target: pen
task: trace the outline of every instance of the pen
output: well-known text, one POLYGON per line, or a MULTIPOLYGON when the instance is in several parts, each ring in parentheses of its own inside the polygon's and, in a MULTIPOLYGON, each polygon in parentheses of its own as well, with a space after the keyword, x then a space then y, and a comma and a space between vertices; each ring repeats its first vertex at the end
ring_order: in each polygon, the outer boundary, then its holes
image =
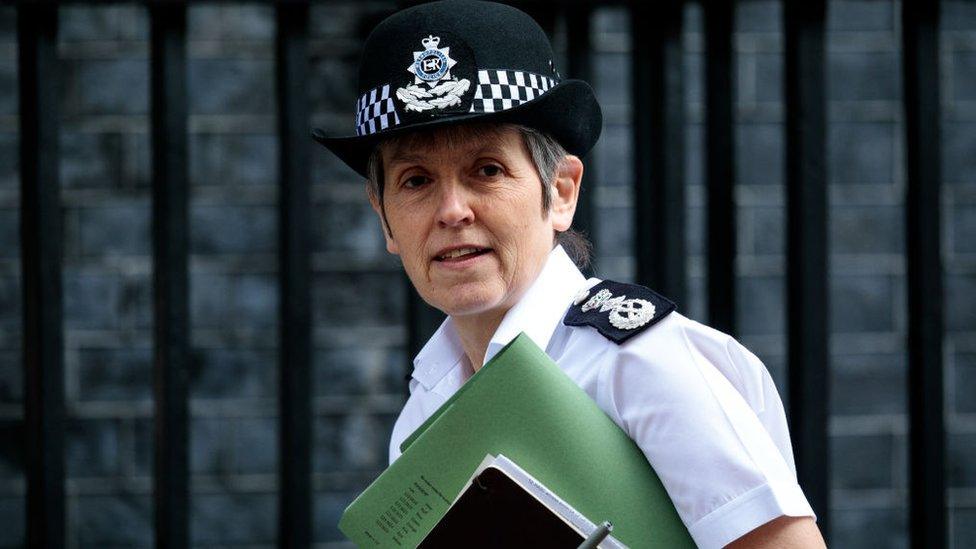
POLYGON ((594 549, 598 547, 599 543, 605 539, 610 533, 613 527, 609 521, 604 521, 603 523, 596 527, 584 541, 579 545, 577 549, 594 549))

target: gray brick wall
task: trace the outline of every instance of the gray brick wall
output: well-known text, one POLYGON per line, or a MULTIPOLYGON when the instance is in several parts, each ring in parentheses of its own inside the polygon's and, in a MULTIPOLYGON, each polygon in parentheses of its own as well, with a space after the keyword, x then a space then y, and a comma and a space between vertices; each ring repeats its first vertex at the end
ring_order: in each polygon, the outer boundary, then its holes
MULTIPOLYGON (((69 546, 148 546, 152 541, 151 266, 149 234, 148 21, 143 7, 62 7, 60 21, 64 278, 69 546)), ((191 316, 194 357, 191 388, 192 537, 195 546, 271 546, 275 537, 277 346, 276 223, 277 147, 274 110, 273 11, 264 5, 207 4, 190 7, 189 19, 191 230, 191 316)), ((903 242, 904 147, 897 3, 837 0, 830 3, 828 29, 829 152, 832 331, 831 459, 834 544, 840 547, 907 547, 907 462, 904 247, 903 242)), ((402 401, 406 330, 403 320, 407 288, 395 261, 389 258, 357 177, 332 156, 318 149, 312 156, 313 199, 314 437, 315 541, 323 546, 341 543, 336 523, 344 507, 385 465, 388 434, 402 401)), ((741 4, 736 17, 736 111, 739 323, 742 340, 764 360, 783 389, 785 378, 783 130, 781 9, 771 0, 741 4)), ((976 214, 976 5, 954 0, 943 4, 944 218, 947 311, 946 370, 951 536, 957 549, 976 542, 976 214)), ((0 7, 0 532, 0 547, 20 545, 24 539, 20 277, 19 273, 17 87, 14 9, 0 7)), ((595 152, 598 269, 602 276, 626 280, 633 277, 629 51, 628 20, 621 8, 601 8, 594 17, 594 83, 605 111, 605 132, 595 152)), ((348 132, 361 38, 393 3, 378 1, 319 4, 311 10, 310 85, 312 124, 336 132, 348 132)), ((681 309, 692 318, 705 319, 702 59, 701 9, 691 5, 686 12, 688 235, 691 296, 681 309)))

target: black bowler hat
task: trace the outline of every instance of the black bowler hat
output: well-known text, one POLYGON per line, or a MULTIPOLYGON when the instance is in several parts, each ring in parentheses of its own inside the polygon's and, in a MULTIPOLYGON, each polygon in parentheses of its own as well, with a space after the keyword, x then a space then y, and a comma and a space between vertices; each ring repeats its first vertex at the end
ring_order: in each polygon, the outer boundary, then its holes
POLYGON ((367 39, 360 64, 354 136, 329 137, 316 128, 312 136, 364 177, 369 155, 383 138, 462 122, 490 122, 522 124, 550 134, 570 153, 582 156, 595 144, 601 131, 602 113, 591 88, 585 81, 561 78, 554 65, 552 48, 545 33, 530 16, 512 7, 492 2, 465 0, 446 0, 416 6, 393 14, 378 25, 367 39))

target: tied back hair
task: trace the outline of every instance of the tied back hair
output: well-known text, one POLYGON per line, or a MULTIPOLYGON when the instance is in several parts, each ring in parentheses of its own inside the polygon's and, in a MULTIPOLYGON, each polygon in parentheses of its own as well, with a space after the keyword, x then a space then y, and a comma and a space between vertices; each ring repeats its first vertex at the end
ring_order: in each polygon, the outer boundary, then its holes
MULTIPOLYGON (((382 159, 383 150, 404 146, 409 147, 420 144, 443 143, 449 147, 462 140, 474 138, 484 141, 498 138, 504 128, 513 126, 520 134, 524 144, 528 150, 542 185, 542 197, 541 210, 543 216, 547 216, 552 204, 553 184, 561 163, 568 153, 557 141, 547 134, 531 128, 519 125, 472 124, 451 127, 425 132, 418 132, 390 138, 384 141, 373 150, 367 163, 368 191, 377 198, 380 205, 385 230, 390 234, 383 204, 385 174, 382 159)), ((583 233, 571 228, 555 234, 555 243, 562 246, 568 255, 581 270, 590 265, 592 245, 583 233)))

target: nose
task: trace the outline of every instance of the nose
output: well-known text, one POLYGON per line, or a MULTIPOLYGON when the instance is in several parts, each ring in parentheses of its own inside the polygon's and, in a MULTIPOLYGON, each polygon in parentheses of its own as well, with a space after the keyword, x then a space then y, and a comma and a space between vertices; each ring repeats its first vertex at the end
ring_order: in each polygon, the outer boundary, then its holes
POLYGON ((463 185, 456 180, 443 181, 439 187, 438 207, 436 215, 438 226, 445 228, 463 227, 472 223, 474 219, 474 214, 470 202, 470 198, 463 185))

